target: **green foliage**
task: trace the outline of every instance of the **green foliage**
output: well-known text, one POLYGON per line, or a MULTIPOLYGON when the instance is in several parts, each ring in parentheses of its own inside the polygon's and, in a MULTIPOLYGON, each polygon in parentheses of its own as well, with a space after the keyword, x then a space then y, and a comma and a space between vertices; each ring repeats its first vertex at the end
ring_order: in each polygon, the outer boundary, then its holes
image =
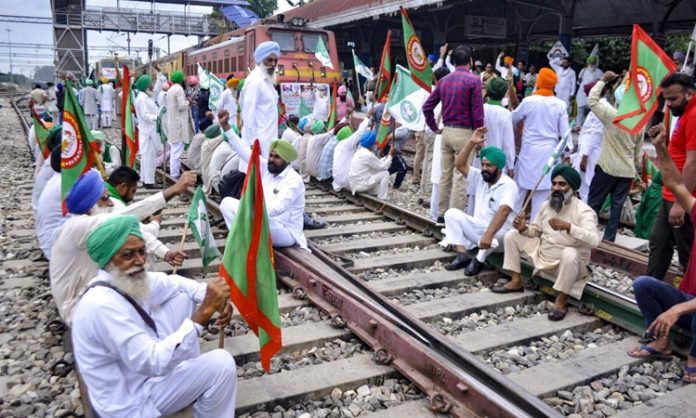
POLYGON ((257 14, 261 18, 265 18, 273 14, 277 8, 277 0, 249 0, 249 8, 257 14))

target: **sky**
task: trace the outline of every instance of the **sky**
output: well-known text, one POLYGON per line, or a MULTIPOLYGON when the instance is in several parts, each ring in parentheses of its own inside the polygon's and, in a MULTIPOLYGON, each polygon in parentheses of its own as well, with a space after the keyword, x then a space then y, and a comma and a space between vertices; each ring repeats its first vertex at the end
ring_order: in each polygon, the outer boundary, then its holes
MULTIPOLYGON (((8 43, 25 43, 49 45, 53 45, 52 25, 48 24, 36 24, 0 22, 0 72, 9 72, 9 52, 8 43)), ((53 52, 49 49, 21 46, 23 47, 12 47, 12 58, 14 71, 32 77, 35 66, 53 65, 53 52)), ((44 17, 51 17, 50 0, 22 0, 12 2, 12 6, 4 9, 3 14, 21 16, 44 17)), ((88 31, 87 40, 88 48, 94 46, 110 46, 121 55, 126 55, 127 49, 127 33, 88 31)), ((167 54, 167 36, 158 34, 130 34, 132 47, 147 47, 148 39, 153 39, 154 45, 160 48, 163 54, 167 54)), ((196 44, 199 39, 195 36, 189 37, 177 35, 172 35, 170 41, 170 53, 196 44)), ((141 2, 120 0, 120 8, 136 8, 149 10, 151 2, 141 2)), ((117 1, 111 0, 87 0, 87 8, 115 7, 117 1)), ((154 9, 184 12, 184 5, 156 4, 154 9)), ((190 6, 185 10, 189 13, 210 13, 211 7, 190 6)), ((89 54, 90 65, 109 53, 108 51, 95 51, 89 54)), ((278 0, 279 12, 292 8, 284 0, 278 0)), ((144 51, 140 56, 143 61, 147 61, 147 55, 144 51)))

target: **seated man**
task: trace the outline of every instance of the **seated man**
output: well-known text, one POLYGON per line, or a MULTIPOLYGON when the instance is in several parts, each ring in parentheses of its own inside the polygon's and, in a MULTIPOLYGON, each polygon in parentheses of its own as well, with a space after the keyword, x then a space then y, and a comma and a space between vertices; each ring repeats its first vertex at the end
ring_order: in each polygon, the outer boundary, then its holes
POLYGON ((484 143, 485 128, 478 128, 455 160, 455 166, 465 177, 475 200, 473 216, 455 208, 450 208, 445 212, 446 238, 447 243, 456 246, 457 258, 445 267, 448 271, 466 267, 465 276, 472 276, 478 274, 488 255, 498 248, 505 235, 512 227, 511 211, 516 201, 517 191, 516 183, 503 172, 506 166, 506 156, 502 149, 494 146, 486 147, 480 150, 481 170, 468 165, 469 156, 475 146, 484 143), (466 251, 478 248, 477 258, 471 259, 466 251))
MULTIPOLYGON (((222 177, 222 169, 226 162, 234 157, 235 153, 233 149, 227 141, 223 135, 223 140, 213 152, 208 168, 208 176, 211 190, 219 191, 218 185, 222 177)), ((232 129, 235 129, 234 124, 232 129)))
POLYGON ((50 260, 51 256, 51 250, 54 240, 56 230, 58 230, 68 218, 63 216, 61 188, 61 147, 57 146, 51 151, 50 160, 50 167, 52 168, 53 176, 48 181, 37 201, 37 208, 35 218, 35 223, 38 243, 45 258, 50 260))
POLYGON ((335 135, 332 131, 324 132, 325 126, 324 122, 315 120, 311 127, 311 131, 312 135, 306 139, 307 143, 306 158, 305 165, 306 169, 306 173, 315 178, 319 177, 319 162, 324 145, 335 135))
POLYGON ((554 289, 559 292, 552 311, 548 315, 549 320, 555 321, 563 319, 567 311, 568 295, 580 300, 588 278, 588 264, 591 250, 601 242, 596 213, 575 195, 581 183, 581 178, 578 172, 568 165, 559 164, 552 171, 552 192, 547 201, 543 202, 533 223, 529 225, 524 217, 518 215, 513 222, 513 229, 506 234, 504 240, 504 269, 512 272, 511 281, 507 284, 493 287, 492 291, 497 293, 522 292, 523 288, 521 280, 520 253, 524 252, 531 260, 536 272, 542 270, 556 274, 554 289))
POLYGON ((122 165, 121 161, 120 150, 115 146, 105 141, 104 135, 101 131, 93 130, 91 133, 94 139, 99 142, 100 150, 100 155, 104 164, 105 170, 108 176, 117 168, 122 165))
POLYGON ((360 192, 375 195, 380 199, 386 199, 388 195, 388 188, 390 175, 388 170, 391 167, 392 159, 396 151, 396 147, 392 147, 388 155, 380 159, 375 155, 373 150, 376 142, 376 135, 374 131, 370 131, 363 134, 360 140, 360 145, 353 157, 350 163, 349 178, 350 189, 353 194, 360 192))
POLYGON ((415 133, 407 128, 401 127, 394 130, 394 141, 393 145, 396 150, 392 158, 392 163, 389 169, 389 175, 396 174, 394 183, 393 185, 394 189, 399 189, 407 173, 408 168, 405 160, 401 154, 405 144, 409 139, 413 138, 415 133))
POLYGON ((203 183, 203 189, 208 194, 212 191, 212 185, 210 179, 210 165, 214 151, 223 141, 222 133, 220 129, 220 125, 216 124, 208 127, 205 131, 205 138, 201 148, 200 167, 203 183))
POLYGON ((236 368, 234 360, 227 351, 220 349, 201 354, 198 336, 216 311, 222 311, 215 324, 221 327, 227 326, 232 316, 232 308, 229 299, 230 287, 223 278, 215 277, 207 285, 179 276, 149 271, 145 246, 137 217, 133 215, 117 215, 102 223, 89 234, 86 241, 86 251, 99 268, 75 307, 72 334, 75 358, 86 385, 93 408, 101 417, 144 417, 169 416, 193 403, 194 417, 233 417, 236 399, 236 368))
MULTIPOLYGON (((37 165, 34 178, 34 186, 32 192, 32 207, 36 213, 38 209, 38 201, 44 188, 47 184, 50 178, 53 177, 54 171, 51 166, 50 157, 44 160, 42 151, 38 153, 37 160, 37 165)), ((56 147, 60 148, 62 140, 62 125, 57 125, 50 129, 46 140, 48 141, 48 149, 52 151, 56 147)))
POLYGON ((197 132, 193 137, 187 151, 187 159, 190 169, 196 171, 200 176, 201 172, 200 167, 201 151, 202 145, 205 139, 205 136, 203 132, 197 132))
MULTIPOLYGON (((105 184, 110 195, 114 210, 119 210, 132 202, 137 191, 140 177, 137 171, 127 166, 120 166, 113 171, 108 178, 105 184)), ((140 226, 143 231, 155 237, 159 235, 161 215, 152 215, 141 222, 140 226)))
MULTIPOLYGON (((671 357, 672 350, 669 339, 670 328, 675 324, 686 330, 691 331, 692 337, 696 336, 696 323, 694 316, 696 309, 696 246, 693 246, 683 279, 677 289, 670 284, 649 276, 643 276, 636 279, 633 285, 635 297, 648 329, 648 334, 655 338, 653 342, 633 349, 628 353, 632 358, 666 358, 671 357)), ((687 188, 682 177, 670 155, 665 144, 666 134, 663 126, 652 128, 649 132, 660 162, 663 183, 674 195, 678 202, 691 218, 692 222, 696 223, 696 200, 687 188)), ((692 339, 682 380, 688 383, 696 383, 696 339, 692 339)))
MULTIPOLYGON (((271 141, 268 160, 260 156, 260 165, 265 204, 270 226, 270 233, 274 247, 285 247, 297 244, 303 249, 307 249, 307 242, 303 232, 303 218, 305 203, 305 188, 301 177, 289 164, 297 158, 297 152, 290 142, 279 140, 271 141)), ((240 164, 247 166, 251 155, 251 150, 232 129, 229 124, 229 115, 225 112, 220 112, 218 116, 220 124, 229 143, 240 158, 240 164)), ((232 197, 225 197, 220 204, 220 209, 229 230, 232 225, 239 206, 239 200, 232 197)))
MULTIPOLYGON (((116 210, 101 177, 98 172, 91 170, 81 176, 68 193, 66 200, 67 209, 73 215, 56 232, 49 265, 50 282, 52 294, 61 318, 70 326, 74 306, 88 283, 97 273, 98 267, 89 257, 85 250, 86 239, 90 232, 103 222, 116 214, 132 213, 142 220, 164 207, 171 198, 180 194, 195 183, 196 176, 194 172, 185 172, 175 185, 138 202, 116 210)), ((149 253, 154 254, 173 265, 182 265, 185 256, 183 252, 170 250, 150 234, 145 233, 145 242, 149 253)))
POLYGON ((333 180, 332 185, 334 190, 337 191, 350 187, 349 178, 350 163, 355 152, 360 139, 364 133, 370 130, 371 117, 374 113, 374 109, 370 109, 356 131, 349 137, 345 140, 339 142, 335 147, 332 165, 332 172, 333 180))
POLYGON ((320 157, 318 167, 318 172, 317 179, 321 181, 331 179, 333 175, 332 173, 334 154, 335 149, 338 143, 351 136, 353 132, 348 124, 339 124, 333 130, 334 134, 329 139, 327 143, 325 144, 320 157))

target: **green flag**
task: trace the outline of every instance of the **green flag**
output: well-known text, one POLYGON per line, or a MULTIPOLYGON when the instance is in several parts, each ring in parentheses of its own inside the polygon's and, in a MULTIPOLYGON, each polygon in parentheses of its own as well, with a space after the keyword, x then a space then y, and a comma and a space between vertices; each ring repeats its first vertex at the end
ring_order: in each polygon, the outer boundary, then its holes
POLYGON ((422 111, 422 107, 429 95, 426 91, 414 82, 409 71, 400 65, 397 65, 395 81, 390 91, 388 102, 386 106, 389 110, 390 115, 402 126, 414 131, 422 131, 425 126, 425 118, 422 111))
POLYGON ((35 109, 31 107, 31 116, 35 134, 35 138, 39 146, 39 149, 44 157, 44 159, 48 159, 50 154, 50 150, 48 147, 48 142, 47 140, 49 132, 48 128, 38 115, 35 109))
POLYGON ((203 68, 201 66, 198 62, 197 64, 197 72, 199 80, 199 88, 204 89, 208 89, 210 85, 209 76, 209 72, 203 68))
POLYGON ((307 106, 302 96, 300 96, 299 116, 301 118, 306 116, 312 113, 311 109, 307 106))
POLYGON ((316 46, 315 58, 324 66, 329 68, 334 69, 330 56, 325 46, 321 35, 319 35, 318 40, 316 46))
POLYGON ((352 55, 353 56, 354 66, 356 73, 370 80, 372 80, 374 76, 370 70, 359 58, 355 53, 353 49, 351 49, 352 55))
POLYGON ((331 130, 335 126, 337 117, 336 101, 337 99, 337 84, 334 80, 334 83, 331 95, 329 98, 330 100, 330 111, 326 128, 327 131, 331 130))
POLYGON ((189 211, 187 217, 187 224, 200 248, 203 266, 205 269, 214 259, 222 257, 216 245, 214 236, 210 226, 206 205, 206 197, 200 185, 196 190, 190 205, 189 211))
POLYGON ((417 35, 409 18, 406 9, 401 8, 402 23, 404 36, 405 48, 407 59, 413 80, 428 92, 431 92, 432 82, 432 70, 426 56, 425 51, 417 35))
POLYGON ((208 73, 209 93, 209 107, 215 114, 217 111, 218 105, 221 95, 225 88, 224 84, 220 80, 220 79, 213 74, 208 73))
POLYGON ((384 148, 388 142, 388 136, 391 130, 391 116, 387 107, 385 106, 380 123, 376 137, 376 142, 380 149, 385 149, 384 148))
POLYGON ((270 370, 271 357, 282 348, 281 328, 278 304, 272 245, 269 228, 269 222, 264 201, 259 159, 260 153, 260 142, 255 139, 239 204, 233 224, 229 232, 220 270, 220 275, 226 279, 231 288, 231 299, 250 328, 259 338, 261 364, 266 371, 270 370))
POLYGON ((69 191, 80 176, 92 168, 95 162, 95 150, 90 147, 93 142, 97 148, 98 146, 93 139, 82 110, 74 93, 70 81, 66 81, 62 131, 61 184, 61 195, 64 216, 68 212, 65 199, 69 191))
POLYGON ((383 48, 378 75, 376 83, 375 98, 376 102, 381 102, 388 92, 391 86, 392 79, 390 50, 391 36, 391 31, 388 31, 385 43, 383 48))
POLYGON ((633 25, 630 73, 626 86, 625 92, 618 109, 614 122, 616 126, 632 135, 636 134, 647 125, 658 106, 658 98, 661 92, 659 85, 664 77, 676 70, 676 66, 669 57, 655 42, 652 38, 637 25, 633 25))

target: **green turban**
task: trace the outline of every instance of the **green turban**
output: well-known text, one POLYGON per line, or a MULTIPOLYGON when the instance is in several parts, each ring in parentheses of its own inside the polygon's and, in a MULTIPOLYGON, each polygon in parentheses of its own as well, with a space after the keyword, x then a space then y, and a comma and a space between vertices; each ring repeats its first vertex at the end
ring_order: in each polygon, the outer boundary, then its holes
POLYGON ((316 135, 320 133, 324 130, 325 124, 323 121, 317 120, 312 124, 310 129, 311 133, 316 135))
POLYGON ((88 86, 92 86, 93 84, 93 80, 91 79, 87 79, 86 81, 86 85, 88 86))
POLYGON ((143 239, 143 234, 140 229, 140 224, 138 219, 133 215, 118 215, 110 218, 101 224, 88 235, 86 246, 87 253, 94 262, 101 268, 107 265, 111 259, 122 246, 130 235, 143 239))
POLYGON ((172 73, 170 77, 170 81, 173 83, 178 84, 182 83, 184 79, 184 75, 182 71, 176 71, 172 73))
POLYGON ((588 65, 589 64, 597 64, 598 60, 598 58, 596 55, 592 55, 588 57, 586 61, 588 65))
POLYGON ((151 81, 150 77, 146 75, 143 75, 139 77, 135 83, 135 88, 140 91, 145 92, 149 86, 151 82, 151 81))
POLYGON ((204 133, 205 137, 210 139, 215 138, 221 135, 221 129, 220 125, 216 124, 212 125, 206 129, 204 133))
POLYGON ((291 143, 283 140, 276 139, 270 143, 269 153, 274 152, 280 156, 285 162, 289 163, 297 159, 298 156, 297 151, 291 143))
POLYGON ((102 132, 97 130, 92 130, 89 132, 91 132, 93 139, 99 141, 103 143, 105 140, 104 136, 102 132))
POLYGON ((351 135, 352 135, 352 131, 350 127, 349 126, 345 126, 339 130, 336 136, 338 141, 341 141, 347 138, 351 135))
POLYGON ((480 150, 480 158, 482 162, 485 159, 496 166, 501 170, 506 166, 506 156, 504 152, 500 148, 493 146, 488 146, 480 150))
POLYGON ((552 171, 552 179, 559 175, 563 177, 572 188, 576 191, 578 190, 581 184, 581 177, 579 173, 572 167, 568 165, 564 164, 556 165, 552 171))
POLYGON ((502 78, 498 77, 494 77, 486 83, 486 92, 489 97, 494 100, 499 100, 503 98, 507 92, 508 88, 508 82, 502 78))

